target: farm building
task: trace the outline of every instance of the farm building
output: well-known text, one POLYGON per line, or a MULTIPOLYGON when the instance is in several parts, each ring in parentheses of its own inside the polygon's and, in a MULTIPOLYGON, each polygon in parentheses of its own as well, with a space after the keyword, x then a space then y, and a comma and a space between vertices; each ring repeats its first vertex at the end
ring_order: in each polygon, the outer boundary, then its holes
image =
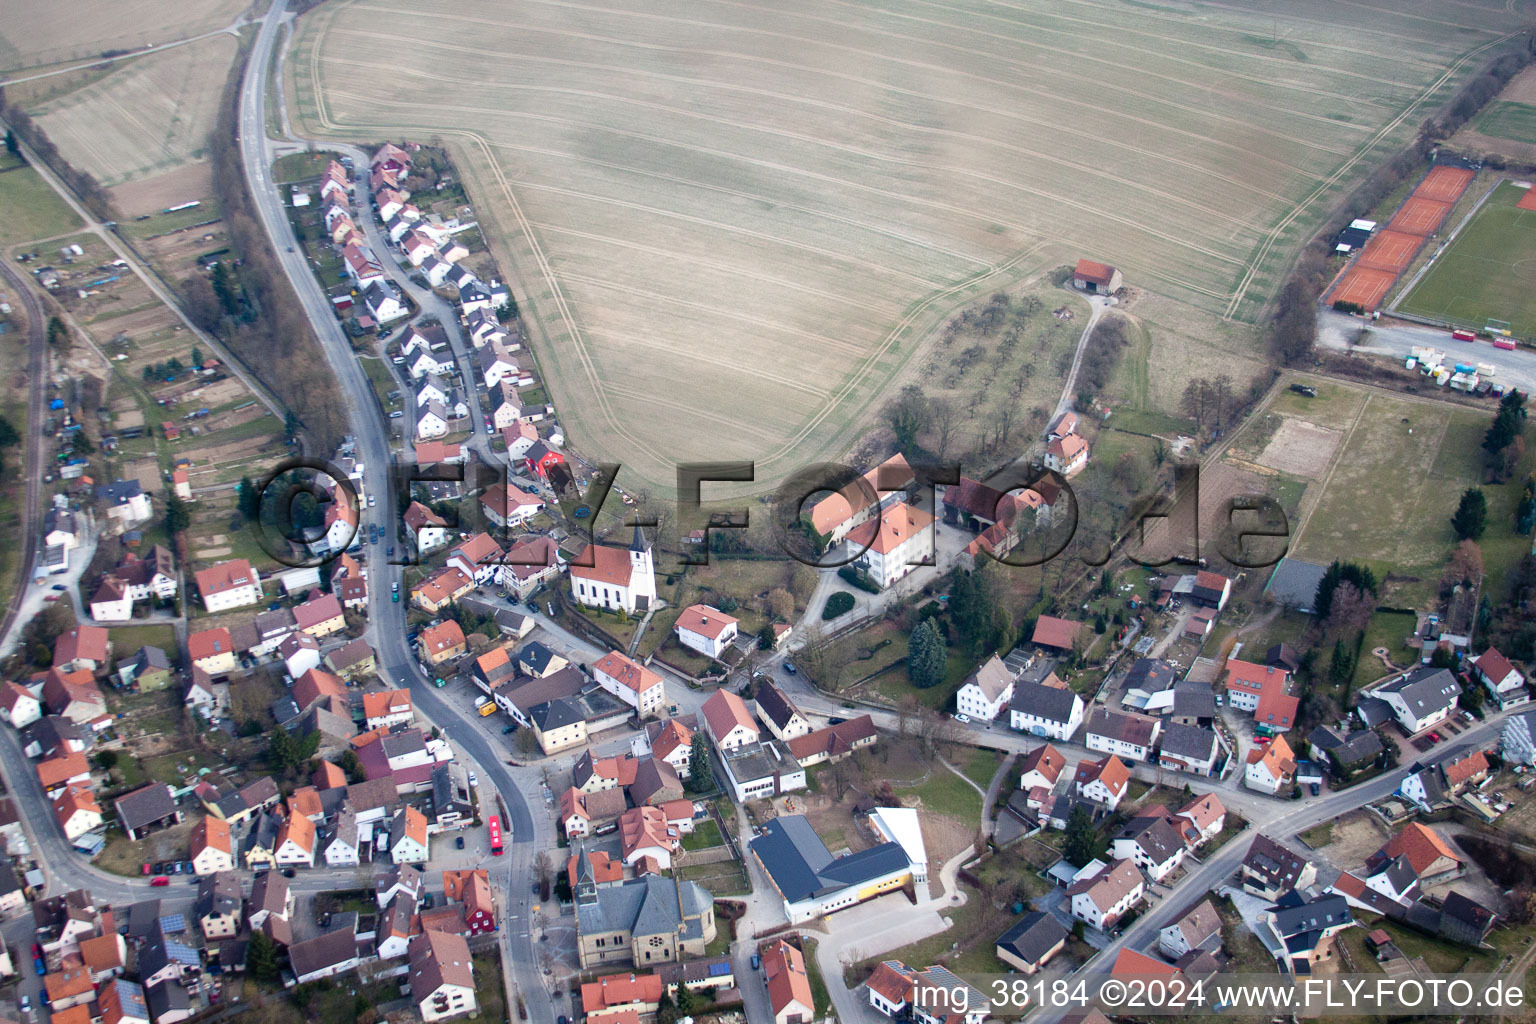
POLYGON ((1111 294, 1121 288, 1123 283, 1122 276, 1118 269, 1108 265, 1085 259, 1079 259, 1073 274, 1073 284, 1077 289, 1093 294, 1111 294))

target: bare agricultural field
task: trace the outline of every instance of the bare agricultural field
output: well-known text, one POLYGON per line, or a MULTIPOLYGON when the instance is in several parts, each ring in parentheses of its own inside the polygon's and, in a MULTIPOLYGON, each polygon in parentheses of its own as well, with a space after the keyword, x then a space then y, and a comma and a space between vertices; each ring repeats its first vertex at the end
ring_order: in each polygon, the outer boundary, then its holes
POLYGON ((290 98, 306 131, 335 138, 438 137, 453 148, 491 242, 542 338, 533 338, 569 434, 585 453, 623 461, 641 478, 670 487, 678 460, 754 458, 760 485, 844 447, 937 325, 963 304, 1085 255, 1117 264, 1137 286, 1239 323, 1256 322, 1300 242, 1385 147, 1409 139, 1425 106, 1475 70, 1481 50, 1520 25, 1494 0, 1447 7, 1424 0, 1370 9, 1303 0, 1279 13, 1206 6, 1198 18, 1151 4, 904 0, 874 8, 844 0, 763 5, 737 0, 658 0, 643 6, 483 0, 352 0, 305 14, 288 66, 290 98))
POLYGON ((218 35, 140 58, 73 93, 30 111, 70 164, 95 176, 103 185, 110 186, 159 174, 200 159, 216 117, 218 99, 238 47, 232 35, 218 35))
POLYGON ((198 161, 146 177, 122 183, 111 189, 113 204, 125 218, 156 214, 169 207, 210 195, 212 191, 211 165, 206 161, 198 161))
POLYGON ((248 4, 248 0, 197 0, 191 3, 174 0, 72 0, 66 4, 54 0, 13 0, 5 5, 5 17, 0 22, 0 71, 95 57, 107 50, 124 50, 165 44, 222 28, 232 22, 248 4))
POLYGON ((1285 473, 1314 479, 1320 477, 1326 469, 1342 436, 1340 431, 1316 425, 1297 418, 1286 417, 1257 460, 1259 464, 1285 473))

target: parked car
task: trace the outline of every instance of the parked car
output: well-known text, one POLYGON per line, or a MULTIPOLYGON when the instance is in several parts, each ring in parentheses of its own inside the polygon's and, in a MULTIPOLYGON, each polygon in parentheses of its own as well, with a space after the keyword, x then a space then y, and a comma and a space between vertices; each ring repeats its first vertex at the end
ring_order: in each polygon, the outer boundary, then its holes
POLYGON ((968 716, 962 713, 957 713, 953 715, 954 720, 962 724, 970 724, 971 720, 968 716))
POLYGON ((1320 795, 1320 784, 1314 782, 1310 784, 1311 793, 1314 797, 1320 795))
POLYGON ((141 867, 141 874, 147 876, 152 873, 152 866, 150 862, 144 862, 141 867))
POLYGON ((797 674, 797 670, 792 662, 786 661, 783 665, 784 669, 787 673, 792 675, 797 674))
POLYGON ((281 873, 286 878, 294 878, 296 875, 295 869, 291 868, 284 868, 281 873))
POLYGON ((473 788, 478 786, 478 779, 477 774, 473 771, 468 772, 468 783, 473 788))
POLYGON ((461 850, 465 849, 465 840, 463 836, 458 836, 455 841, 455 845, 457 849, 461 850))
POLYGON ((62 584, 55 584, 50 588, 54 591, 63 592, 67 590, 67 586, 62 584))
POLYGON ((507 735, 515 732, 518 727, 515 722, 503 727, 502 734, 507 735))
POLYGON ((162 875, 152 878, 150 884, 157 887, 168 886, 170 881, 168 877, 162 875))

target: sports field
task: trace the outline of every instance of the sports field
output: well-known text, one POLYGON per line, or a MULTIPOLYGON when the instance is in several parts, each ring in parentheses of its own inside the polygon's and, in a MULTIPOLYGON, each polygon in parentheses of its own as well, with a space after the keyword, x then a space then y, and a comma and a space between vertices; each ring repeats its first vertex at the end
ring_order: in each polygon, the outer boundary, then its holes
POLYGON ((1514 334, 1526 337, 1536 336, 1536 289, 1530 284, 1536 277, 1536 211, 1516 207, 1529 191, 1506 181, 1500 184, 1426 275, 1398 306, 1401 311, 1461 325, 1482 327, 1488 317, 1509 321, 1514 334))
POLYGON ((0 20, 0 72, 95 57, 109 50, 129 50, 151 45, 161 45, 228 26, 249 4, 246 0, 34 0, 6 0, 0 20))
POLYGON ((1501 101, 1492 104, 1477 120, 1476 127, 1483 134, 1536 145, 1536 107, 1525 103, 1501 101))
POLYGON ((1246 324, 1257 322, 1301 241, 1386 148, 1408 140, 1424 113, 1477 66, 1480 51, 1517 24, 1497 1, 1358 6, 1306 0, 1260 16, 1231 5, 1202 7, 1197 19, 1177 5, 907 0, 873 6, 842 0, 763 5, 739 0, 650 0, 642 5, 538 0, 356 0, 322 5, 305 15, 286 67, 298 124, 309 134, 366 140, 439 137, 456 149, 481 221, 535 315, 534 346, 574 443, 588 454, 619 459, 663 487, 680 459, 756 458, 762 480, 842 449, 935 326, 962 303, 1085 256, 1121 266, 1127 283, 1246 324))
POLYGON ((108 187, 170 170, 201 157, 216 116, 219 96, 237 49, 233 36, 219 35, 133 60, 83 88, 30 112, 71 165, 87 172, 108 187))

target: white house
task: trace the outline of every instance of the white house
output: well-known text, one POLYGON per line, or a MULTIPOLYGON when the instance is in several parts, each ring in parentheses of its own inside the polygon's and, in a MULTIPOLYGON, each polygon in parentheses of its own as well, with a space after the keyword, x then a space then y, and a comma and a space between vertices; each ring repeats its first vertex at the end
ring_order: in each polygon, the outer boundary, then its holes
POLYGON ((511 357, 499 344, 493 343, 480 349, 477 353, 477 362, 485 387, 489 389, 496 387, 504 380, 516 380, 520 375, 520 370, 511 357))
POLYGON ((204 607, 210 614, 257 604, 263 599, 260 578, 247 559, 237 559, 219 563, 197 572, 195 578, 204 607))
POLYGON ((674 630, 681 644, 717 660, 737 637, 739 620, 708 605, 696 604, 687 608, 681 613, 674 626, 674 630))
POLYGON ((1462 690, 1450 670, 1426 667, 1416 669, 1393 681, 1378 687, 1370 692, 1372 696, 1385 702, 1405 731, 1414 734, 1433 727, 1446 720, 1456 706, 1462 690))
POLYGON ((1112 753, 1099 761, 1085 760, 1079 763, 1074 775, 1073 785, 1076 794, 1111 811, 1115 810, 1129 789, 1130 775, 1129 769, 1112 753))
POLYGON ((993 722, 1013 698, 1015 681, 1013 675, 995 653, 965 681, 956 695, 956 704, 958 712, 974 719, 993 722))
POLYGON ((1112 926, 1144 897, 1146 883, 1141 871, 1128 860, 1117 860, 1098 871, 1074 882, 1067 890, 1072 916, 1095 928, 1103 930, 1112 926))
POLYGON ((448 433, 448 426, 449 414, 442 404, 433 401, 424 409, 419 410, 416 425, 416 436, 418 440, 429 440, 444 436, 448 433))
POLYGON ((428 375, 418 386, 416 394, 416 405, 420 407, 433 403, 446 405, 450 400, 452 393, 451 389, 443 379, 434 375, 428 375))
POLYGON ((425 1024, 453 1017, 478 1013, 471 958, 466 940, 463 936, 449 932, 429 930, 411 938, 409 948, 409 976, 412 1000, 425 1024))
POLYGON ((934 517, 927 511, 901 501, 850 531, 845 542, 848 554, 855 556, 852 564, 862 570, 883 590, 918 567, 931 561, 934 555, 934 517))
POLYGON ((1263 793, 1277 794, 1282 787, 1290 783, 1295 773, 1296 760, 1293 752, 1283 735, 1274 737, 1273 741, 1262 747, 1256 747, 1247 754, 1244 782, 1247 787, 1263 793))
POLYGON ((1116 860, 1128 860, 1144 871, 1153 882, 1160 881, 1181 865, 1188 848, 1178 831, 1160 815, 1133 819, 1113 838, 1111 850, 1116 860))
POLYGON ((339 813, 334 823, 323 830, 321 843, 324 860, 328 866, 335 867, 357 866, 360 862, 360 854, 359 825, 355 814, 348 810, 339 813))
POLYGON ((635 709, 638 715, 645 717, 659 712, 665 702, 663 679, 660 675, 614 650, 591 664, 592 677, 602 689, 635 709))
POLYGON ((417 502, 412 502, 402 517, 403 522, 413 539, 413 543, 418 554, 425 555, 437 550, 445 545, 450 535, 446 521, 429 508, 417 502))
POLYGON ((1199 903, 1159 932, 1159 950, 1169 959, 1175 961, 1186 954, 1198 949, 1212 951, 1219 950, 1221 946, 1221 921, 1218 913, 1208 899, 1202 899, 1199 903))
POLYGON ((391 861, 396 864, 420 864, 426 862, 429 854, 427 821, 424 815, 413 807, 405 807, 397 811, 391 822, 389 848, 391 861))
POLYGON ((760 733, 744 701, 734 693, 724 689, 715 691, 702 705, 701 711, 704 728, 719 750, 724 752, 758 742, 760 733))
POLYGON ((1114 754, 1123 759, 1142 761, 1148 760, 1162 727, 1160 720, 1141 715, 1096 708, 1088 716, 1084 732, 1084 743, 1090 750, 1114 754))
POLYGON ((25 688, 14 682, 6 681, 0 683, 0 717, 19 730, 41 719, 41 701, 25 688))
POLYGON ((1089 445, 1080 435, 1071 434, 1051 442, 1047 445, 1044 460, 1045 467, 1064 476, 1069 477, 1078 472, 1086 465, 1089 455, 1089 445))
POLYGON ((116 523, 122 530, 130 529, 149 520, 154 515, 149 495, 144 493, 138 481, 117 480, 110 484, 97 488, 97 497, 106 503, 108 521, 116 523))
POLYGON ((419 380, 430 376, 448 373, 454 368, 454 362, 451 355, 438 356, 427 350, 423 349, 406 355, 406 367, 413 379, 419 380))
POLYGON ((1495 699, 1502 701, 1508 695, 1522 690, 1525 684, 1524 677, 1503 654, 1494 648, 1490 648, 1471 663, 1475 677, 1481 681, 1495 699))
POLYGON ((409 309, 403 302, 394 287, 386 282, 375 281, 364 288, 363 293, 364 300, 377 322, 381 324, 387 324, 408 315, 409 309))
POLYGON ((1063 742, 1070 740, 1083 722, 1086 706, 1081 697, 1072 690, 1020 679, 1014 685, 1010 700, 1009 723, 1013 729, 1063 742))
POLYGON ((129 595, 127 586, 118 578, 110 574, 103 577, 101 582, 90 601, 90 614, 93 621, 102 622, 125 621, 132 618, 133 601, 129 595))
POLYGON ((533 518, 546 507, 544 501, 536 495, 528 493, 513 485, 507 484, 497 484, 484 491, 481 500, 482 508, 489 520, 498 526, 509 529, 514 528, 533 518))

